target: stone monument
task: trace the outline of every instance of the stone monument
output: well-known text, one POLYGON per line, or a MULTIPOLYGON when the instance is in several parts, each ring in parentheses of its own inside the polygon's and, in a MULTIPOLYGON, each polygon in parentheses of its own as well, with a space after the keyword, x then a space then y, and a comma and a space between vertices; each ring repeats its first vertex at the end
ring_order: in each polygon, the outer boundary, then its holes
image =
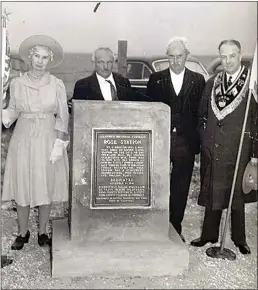
POLYGON ((107 101, 78 101, 73 101, 71 145, 72 151, 71 161, 69 215, 68 219, 57 220, 53 222, 53 237, 52 254, 53 258, 52 271, 52 277, 94 275, 101 276, 141 276, 145 277, 169 275, 176 275, 188 268, 189 258, 188 250, 176 232, 169 224, 169 176, 170 166, 169 161, 170 139, 170 108, 164 103, 107 101))

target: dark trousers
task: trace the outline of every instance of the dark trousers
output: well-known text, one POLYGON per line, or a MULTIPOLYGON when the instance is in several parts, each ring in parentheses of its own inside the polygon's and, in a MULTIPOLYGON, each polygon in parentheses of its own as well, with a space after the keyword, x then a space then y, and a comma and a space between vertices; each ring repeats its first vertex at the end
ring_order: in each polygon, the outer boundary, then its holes
MULTIPOLYGON (((215 210, 207 209, 206 207, 205 213, 202 231, 201 238, 205 240, 218 240, 219 236, 219 231, 222 212, 222 210, 215 210)), ((236 244, 242 244, 246 242, 245 229, 245 214, 244 203, 243 206, 237 210, 233 209, 231 211, 231 237, 232 241, 236 244)), ((223 226, 224 228, 224 223, 223 226)), ((228 229, 229 231, 229 226, 228 229)))
POLYGON ((195 156, 191 151, 188 144, 187 140, 183 137, 172 134, 171 141, 171 150, 170 157, 172 165, 172 169, 170 181, 170 221, 173 226, 180 235, 182 231, 182 223, 186 206, 193 169, 195 156))

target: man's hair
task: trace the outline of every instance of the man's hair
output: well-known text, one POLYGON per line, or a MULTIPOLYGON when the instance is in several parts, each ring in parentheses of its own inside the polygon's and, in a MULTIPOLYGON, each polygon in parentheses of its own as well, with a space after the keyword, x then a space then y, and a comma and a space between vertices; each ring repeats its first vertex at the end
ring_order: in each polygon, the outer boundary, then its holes
POLYGON ((229 40, 225 40, 221 41, 218 47, 219 52, 221 47, 221 46, 225 44, 233 44, 237 46, 240 52, 241 52, 241 45, 239 41, 232 39, 227 39, 229 40))
POLYGON ((108 52, 112 54, 115 61, 115 56, 113 52, 110 48, 106 47, 100 47, 96 49, 93 53, 92 57, 92 61, 95 62, 96 58, 96 54, 100 51, 104 51, 108 52))
POLYGON ((182 37, 176 36, 172 38, 171 38, 169 42, 168 43, 166 52, 167 52, 169 48, 172 43, 176 43, 181 42, 185 48, 185 50, 189 53, 188 45, 188 41, 186 37, 182 37))

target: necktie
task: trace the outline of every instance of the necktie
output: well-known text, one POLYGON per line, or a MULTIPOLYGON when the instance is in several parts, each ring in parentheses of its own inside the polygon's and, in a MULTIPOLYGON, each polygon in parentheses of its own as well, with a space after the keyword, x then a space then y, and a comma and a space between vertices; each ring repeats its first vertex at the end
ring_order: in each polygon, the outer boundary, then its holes
POLYGON ((230 76, 228 80, 227 86, 230 87, 232 84, 232 76, 230 76))
POLYGON ((111 94, 112 100, 118 100, 117 93, 117 92, 114 86, 110 80, 105 80, 110 84, 111 94))

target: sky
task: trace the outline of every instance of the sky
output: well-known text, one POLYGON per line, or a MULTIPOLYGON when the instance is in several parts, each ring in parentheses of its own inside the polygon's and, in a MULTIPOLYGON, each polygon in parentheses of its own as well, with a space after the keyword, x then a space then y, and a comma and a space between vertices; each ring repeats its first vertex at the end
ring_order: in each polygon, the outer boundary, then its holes
POLYGON ((220 41, 229 38, 235 38, 241 42, 244 53, 253 53, 257 37, 257 2, 251 2, 122 2, 101 2, 97 12, 92 12, 97 2, 31 2, 2 2, 2 8, 11 13, 7 25, 12 53, 17 53, 20 43, 26 38, 35 34, 44 34, 52 37, 59 41, 65 52, 84 53, 90 53, 100 46, 109 46, 116 54, 118 40, 128 40, 127 55, 139 55, 164 54, 169 39, 174 36, 185 36, 188 40, 191 54, 217 54, 217 48, 220 41))

